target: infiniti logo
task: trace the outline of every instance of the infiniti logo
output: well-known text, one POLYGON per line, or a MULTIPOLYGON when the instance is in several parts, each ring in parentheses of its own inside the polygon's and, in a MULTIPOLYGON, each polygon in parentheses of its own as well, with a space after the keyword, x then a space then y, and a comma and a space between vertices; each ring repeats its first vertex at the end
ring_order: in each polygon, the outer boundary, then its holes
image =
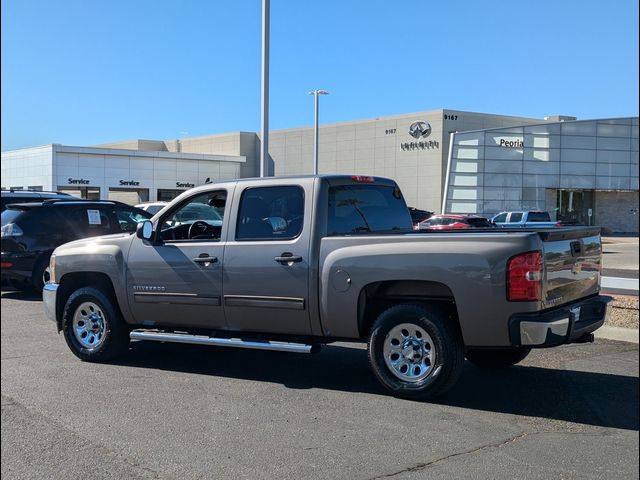
POLYGON ((409 129, 409 133, 412 137, 417 139, 421 137, 428 137, 430 134, 432 129, 430 124, 425 121, 416 121, 410 125, 409 129))

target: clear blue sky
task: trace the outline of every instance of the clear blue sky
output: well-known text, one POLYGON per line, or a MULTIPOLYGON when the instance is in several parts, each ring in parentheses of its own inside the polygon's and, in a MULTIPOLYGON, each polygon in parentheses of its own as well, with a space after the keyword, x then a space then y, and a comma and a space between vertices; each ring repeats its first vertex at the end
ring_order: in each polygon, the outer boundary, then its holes
MULTIPOLYGON (((271 0, 271 129, 280 129, 313 124, 313 100, 306 92, 317 87, 331 91, 321 102, 321 124, 443 108, 538 117, 556 113, 588 118, 638 115, 638 2, 634 0, 537 0, 523 1, 329 0, 317 1, 271 0)), ((1 93, 2 150, 49 143, 84 145, 134 138, 166 139, 242 130, 260 130, 260 92, 261 0, 90 0, 2 0, 1 93)))

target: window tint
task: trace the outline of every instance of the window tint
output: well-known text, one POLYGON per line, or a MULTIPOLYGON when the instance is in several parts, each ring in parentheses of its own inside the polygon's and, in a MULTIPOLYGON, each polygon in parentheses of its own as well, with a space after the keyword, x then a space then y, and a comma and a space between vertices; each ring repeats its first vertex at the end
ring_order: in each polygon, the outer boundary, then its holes
POLYGON ((110 217, 104 207, 95 205, 90 205, 77 208, 61 210, 62 215, 66 218, 74 234, 79 238, 110 234, 113 232, 110 217))
POLYGON ((512 212, 510 218, 510 222, 520 222, 522 219, 523 214, 520 212, 512 212))
POLYGON ((301 233, 303 225, 304 207, 304 190, 298 186, 282 186, 280 187, 263 187, 246 189, 242 195, 239 212, 236 236, 236 240, 272 240, 293 239, 301 233))
POLYGON ((466 219, 466 222, 470 225, 477 228, 484 228, 493 226, 488 222, 487 218, 478 217, 471 217, 466 219))
POLYGON ((551 221, 550 216, 548 212, 529 212, 528 217, 528 221, 533 222, 547 222, 551 221))
POLYGON ((227 193, 223 190, 216 190, 191 197, 177 209, 164 216, 161 222, 161 238, 166 241, 177 240, 204 240, 219 241, 220 239, 225 211, 227 193))
POLYGON ((328 229, 328 235, 339 235, 396 230, 412 230, 412 221, 399 188, 395 187, 378 185, 348 185, 329 188, 328 229))
POLYGON ((508 213, 502 213, 494 217, 493 221, 497 223, 502 223, 506 222, 507 214, 508 213))

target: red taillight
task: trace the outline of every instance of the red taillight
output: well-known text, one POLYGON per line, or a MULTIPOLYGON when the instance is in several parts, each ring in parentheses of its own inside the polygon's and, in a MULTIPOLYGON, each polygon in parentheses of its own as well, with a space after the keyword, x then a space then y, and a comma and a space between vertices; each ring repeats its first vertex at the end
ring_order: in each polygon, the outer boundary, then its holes
POLYGON ((542 257, 539 251, 521 254, 510 258, 507 263, 507 299, 510 301, 541 301, 542 279, 542 257))
POLYGON ((359 183, 374 183, 375 179, 371 176, 357 176, 355 175, 351 177, 352 181, 359 183))
POLYGON ((563 226, 564 225, 560 222, 559 222, 555 224, 554 227, 555 228, 562 228, 563 226))
POLYGON ((1 262, 0 265, 1 268, 9 268, 13 267, 13 263, 9 262, 1 262))

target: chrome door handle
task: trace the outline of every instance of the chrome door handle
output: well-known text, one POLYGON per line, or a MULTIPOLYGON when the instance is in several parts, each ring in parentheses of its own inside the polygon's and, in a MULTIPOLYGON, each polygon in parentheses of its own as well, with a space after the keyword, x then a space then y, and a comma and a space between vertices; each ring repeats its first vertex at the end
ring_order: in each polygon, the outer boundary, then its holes
POLYGON ((297 255, 293 255, 293 254, 289 252, 286 252, 279 256, 274 257, 274 261, 278 262, 279 263, 288 263, 293 262, 297 263, 302 261, 303 260, 301 256, 297 255))
POLYGON ((217 257, 213 257, 208 255, 209 254, 201 254, 200 256, 193 258, 193 261, 197 263, 217 263, 218 261, 217 257))

